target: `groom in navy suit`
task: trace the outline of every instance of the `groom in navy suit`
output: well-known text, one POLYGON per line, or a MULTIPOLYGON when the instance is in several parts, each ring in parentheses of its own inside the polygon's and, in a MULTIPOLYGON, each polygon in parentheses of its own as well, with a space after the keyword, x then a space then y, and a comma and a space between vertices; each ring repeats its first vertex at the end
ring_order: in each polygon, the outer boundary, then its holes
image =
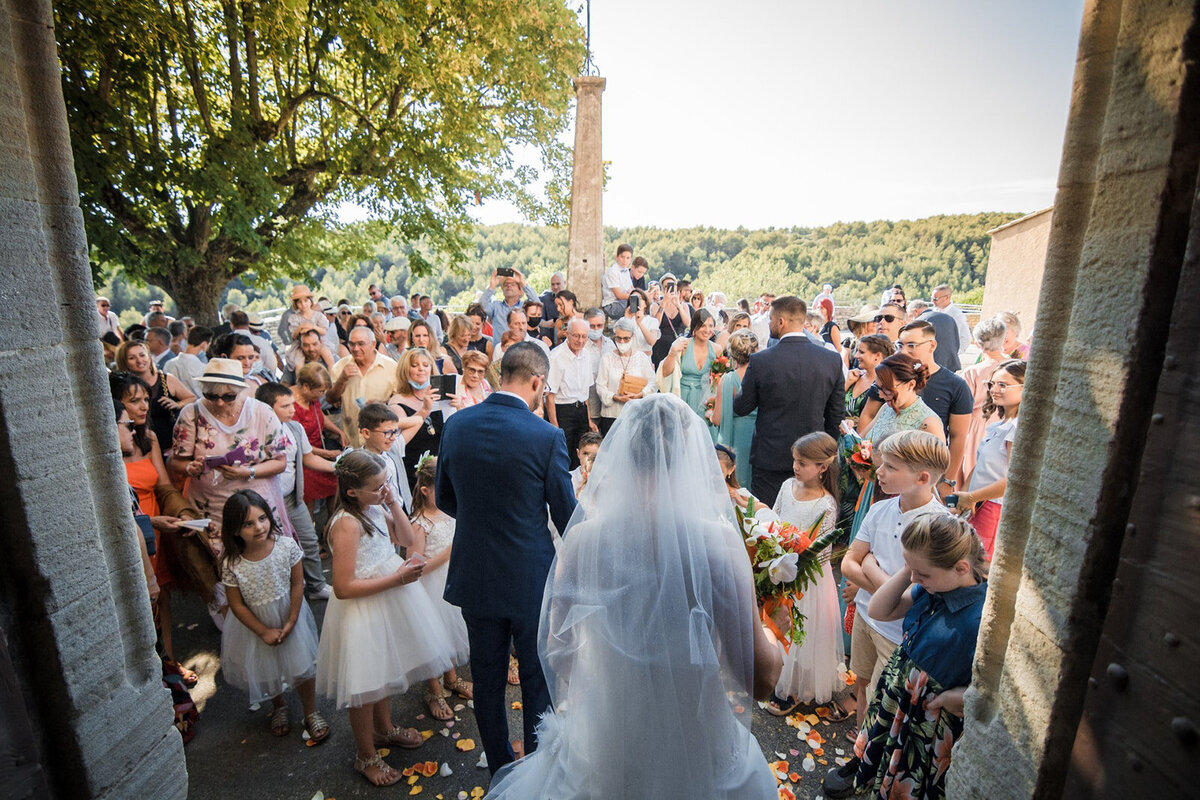
POLYGON ((504 694, 511 641, 515 646, 520 669, 526 754, 537 748, 534 727, 551 702, 538 655, 538 624, 545 582, 555 553, 548 527, 548 513, 559 531, 564 531, 576 503, 568 468, 568 456, 563 432, 532 413, 541 402, 550 363, 539 346, 523 342, 506 349, 501 364, 501 389, 479 404, 459 411, 447 419, 439 448, 436 481, 437 506, 457 521, 444 598, 461 609, 468 629, 475 716, 491 773, 515 759, 509 740, 504 694))
POLYGON ((804 330, 808 306, 796 296, 785 296, 772 301, 770 317, 770 335, 779 340, 777 345, 752 355, 742 381, 741 391, 734 399, 733 412, 740 417, 758 411, 749 457, 752 468, 751 491, 763 504, 773 505, 783 483, 793 474, 792 444, 801 436, 823 430, 836 439, 845 413, 844 381, 841 360, 836 353, 808 340, 804 330))

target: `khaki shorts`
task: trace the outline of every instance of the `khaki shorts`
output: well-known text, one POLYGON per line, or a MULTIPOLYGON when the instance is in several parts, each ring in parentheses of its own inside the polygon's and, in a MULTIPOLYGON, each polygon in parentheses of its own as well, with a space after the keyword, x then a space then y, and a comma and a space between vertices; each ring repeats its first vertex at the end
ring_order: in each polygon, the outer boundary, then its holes
POLYGON ((898 644, 891 641, 871 627, 864 618, 863 610, 860 606, 856 613, 852 630, 850 667, 860 682, 870 675, 870 681, 865 684, 868 698, 872 695, 879 680, 882 670, 889 660, 898 644))

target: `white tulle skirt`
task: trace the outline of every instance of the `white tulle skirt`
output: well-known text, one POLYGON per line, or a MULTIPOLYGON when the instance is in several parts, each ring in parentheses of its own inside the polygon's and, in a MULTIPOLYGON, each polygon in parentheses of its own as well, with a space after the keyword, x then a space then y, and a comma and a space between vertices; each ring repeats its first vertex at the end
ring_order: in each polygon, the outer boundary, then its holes
MULTIPOLYGON (((258 703, 278 695, 287 687, 291 688, 315 676, 318 635, 314 619, 308 604, 302 598, 300 614, 292 631, 280 645, 269 646, 230 612, 226 616, 222 636, 221 663, 225 681, 246 691, 251 703, 258 703)), ((290 608, 290 597, 284 596, 265 604, 248 607, 259 621, 271 628, 282 628, 288 619, 290 608)))
POLYGON ((467 628, 460 609, 443 599, 448 573, 448 564, 443 564, 432 572, 423 573, 419 583, 426 590, 442 624, 450 645, 455 666, 465 666, 469 660, 469 648, 467 628))
POLYGON ((801 702, 828 703, 838 691, 845 690, 844 673, 844 650, 841 615, 837 595, 837 587, 827 563, 816 583, 798 601, 797 608, 805 617, 805 642, 798 647, 793 645, 784 655, 782 670, 774 693, 781 699, 793 698, 801 702))
MULTIPOLYGON (((366 597, 342 600, 333 595, 328 601, 317 657, 317 691, 336 701, 338 708, 362 706, 405 691, 412 683, 438 676, 452 668, 453 648, 427 592, 420 585, 413 583, 395 587, 366 597)), ((392 574, 402 565, 402 558, 394 555, 373 569, 374 576, 392 574)))

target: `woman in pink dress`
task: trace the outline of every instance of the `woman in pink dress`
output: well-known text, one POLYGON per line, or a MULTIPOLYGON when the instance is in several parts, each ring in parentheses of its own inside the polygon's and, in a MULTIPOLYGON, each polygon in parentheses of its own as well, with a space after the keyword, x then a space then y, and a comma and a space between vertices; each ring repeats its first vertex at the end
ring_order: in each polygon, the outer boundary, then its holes
POLYGON ((961 373, 971 390, 974 400, 973 411, 966 437, 962 466, 958 473, 947 476, 962 486, 965 478, 971 474, 975 464, 978 447, 984 436, 988 422, 983 415, 983 408, 989 397, 987 384, 997 366, 1008 358, 1003 349, 1008 330, 1004 320, 997 316, 980 321, 973 330, 973 335, 984 355, 978 363, 964 368, 961 373))
POLYGON ((289 441, 286 430, 271 408, 245 393, 246 383, 240 362, 230 359, 216 358, 210 360, 203 375, 196 379, 203 385, 202 398, 182 408, 174 429, 173 451, 169 466, 173 478, 178 481, 186 479, 185 497, 219 529, 225 500, 238 490, 252 489, 268 500, 286 535, 295 538, 275 477, 285 469, 285 451, 289 441))

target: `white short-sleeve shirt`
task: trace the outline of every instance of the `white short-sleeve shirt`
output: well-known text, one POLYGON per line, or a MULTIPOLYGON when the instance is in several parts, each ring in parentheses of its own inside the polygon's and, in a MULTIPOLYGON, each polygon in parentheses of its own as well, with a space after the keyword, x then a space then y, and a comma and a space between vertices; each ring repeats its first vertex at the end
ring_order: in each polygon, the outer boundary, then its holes
MULTIPOLYGON (((936 496, 924 505, 905 512, 900 511, 899 496, 875 503, 868 511, 855 538, 856 542, 865 542, 882 570, 891 576, 905 567, 902 553, 901 536, 907 525, 918 516, 933 513, 948 514, 948 510, 936 496)), ((883 622, 872 619, 866 611, 873 593, 861 588, 855 598, 857 606, 856 619, 863 619, 877 632, 894 642, 899 643, 903 635, 903 619, 883 622)))

